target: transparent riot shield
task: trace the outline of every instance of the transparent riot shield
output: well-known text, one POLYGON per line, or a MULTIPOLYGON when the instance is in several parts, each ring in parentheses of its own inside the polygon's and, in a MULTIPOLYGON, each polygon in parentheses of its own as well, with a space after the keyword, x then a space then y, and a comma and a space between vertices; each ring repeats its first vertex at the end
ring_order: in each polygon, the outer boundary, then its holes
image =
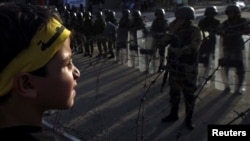
POLYGON ((129 34, 129 47, 127 49, 128 54, 128 58, 127 63, 128 63, 128 67, 135 67, 136 63, 136 59, 135 59, 137 55, 138 52, 137 49, 138 51, 137 47, 138 49, 137 40, 136 32, 132 31, 130 31, 129 34))
MULTIPOLYGON (((229 85, 231 92, 234 92, 236 88, 237 84, 237 77, 235 68, 230 68, 228 76, 228 80, 226 77, 225 79, 225 75, 222 67, 222 69, 219 69, 215 74, 215 88, 219 90, 224 90, 226 85, 229 84, 229 85)), ((245 47, 243 53, 243 58, 245 70, 248 70, 248 63, 249 45, 249 39, 250 37, 246 35, 244 35, 243 38, 245 42, 245 47)), ((218 59, 222 57, 221 53, 222 43, 222 39, 218 37, 218 45, 216 45, 215 56, 215 66, 219 65, 218 64, 218 59)), ((247 89, 246 88, 247 73, 245 73, 245 77, 243 85, 243 91, 247 89)))
POLYGON ((118 28, 117 31, 116 49, 116 53, 115 57, 116 61, 120 64, 125 64, 127 62, 128 58, 128 54, 129 40, 129 34, 128 29, 120 28, 118 28))
POLYGON ((129 47, 128 52, 128 66, 130 67, 134 67, 139 69, 140 68, 139 63, 139 48, 141 48, 145 43, 145 36, 143 30, 138 30, 136 31, 130 31, 129 47))
POLYGON ((139 30, 137 31, 137 35, 138 51, 138 61, 139 69, 142 73, 143 72, 147 70, 147 63, 146 56, 147 58, 146 52, 143 51, 146 51, 146 37, 143 32, 143 30, 139 30))
MULTIPOLYGON (((245 69, 247 72, 248 68, 248 61, 249 51, 250 43, 249 39, 250 41, 250 36, 246 35, 243 36, 245 43, 245 49, 243 53, 245 54, 243 54, 244 56, 243 55, 244 61, 245 69)), ((245 77, 243 85, 243 91, 246 91, 247 79, 247 74, 249 73, 245 73, 245 77)))
POLYGON ((157 51, 156 48, 155 42, 156 43, 152 35, 150 34, 148 35, 147 35, 145 48, 147 49, 149 53, 145 56, 147 68, 148 73, 153 74, 157 72, 157 59, 159 59, 158 56, 159 56, 157 51))
MULTIPOLYGON (((215 60, 214 58, 215 63, 214 61, 215 66, 218 66, 219 64, 219 60, 222 56, 221 54, 222 50, 221 52, 222 44, 222 38, 220 36, 216 35, 216 39, 215 52, 215 60)), ((219 90, 224 90, 225 88, 224 83, 223 85, 222 71, 224 70, 220 69, 216 71, 215 74, 214 85, 215 83, 215 88, 219 90)))
MULTIPOLYGON (((156 55, 156 49, 154 47, 154 40, 153 36, 149 33, 145 36, 142 36, 142 38, 138 40, 139 48, 138 52, 139 56, 139 68, 141 72, 145 72, 150 73, 152 74, 156 72, 155 67, 156 69, 156 61, 155 63, 156 55)), ((142 31, 139 31, 138 35, 143 35, 143 33, 139 33, 142 31)))

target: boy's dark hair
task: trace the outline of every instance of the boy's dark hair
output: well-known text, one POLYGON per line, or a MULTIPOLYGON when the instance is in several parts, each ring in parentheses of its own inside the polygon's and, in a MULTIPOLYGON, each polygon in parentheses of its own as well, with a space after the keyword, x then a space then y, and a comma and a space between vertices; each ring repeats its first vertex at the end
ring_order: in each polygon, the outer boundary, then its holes
MULTIPOLYGON (((13 3, 0 3, 0 33, 1 31, 0 38, 0 45, 1 43, 0 51, 0 55, 3 59, 0 59, 0 72, 2 72, 5 68, 11 61, 14 58, 24 49, 29 47, 29 45, 33 37, 36 33, 40 27, 47 24, 51 18, 54 18, 61 22, 62 22, 61 18, 60 18, 58 13, 45 7, 37 5, 29 5, 13 3)), ((30 73, 34 75, 46 76, 47 72, 46 70, 46 66, 38 69, 30 73)), ((0 97, 0 105, 4 101, 5 97, 9 97, 9 93, 6 96, 0 97)))
POLYGON ((37 5, 29 5, 10 3, 4 3, 0 4, 0 32, 1 30, 0 38, 0 42, 1 46, 0 51, 0 57, 5 58, 0 60, 0 72, 6 67, 15 56, 25 48, 28 48, 31 40, 36 33, 39 27, 43 26, 41 25, 46 25, 52 17, 53 17, 61 21, 60 16, 59 18, 57 13, 51 13, 51 10, 49 10, 45 7, 44 7, 37 5))

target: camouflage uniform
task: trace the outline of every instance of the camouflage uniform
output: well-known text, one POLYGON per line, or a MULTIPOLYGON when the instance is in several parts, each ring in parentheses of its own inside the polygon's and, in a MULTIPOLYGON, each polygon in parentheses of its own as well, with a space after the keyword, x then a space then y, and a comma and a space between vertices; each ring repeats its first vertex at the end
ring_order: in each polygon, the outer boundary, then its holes
POLYGON ((194 109, 195 101, 195 96, 194 94, 196 90, 196 86, 198 71, 198 65, 199 49, 202 39, 202 37, 200 29, 194 26, 190 20, 194 18, 194 9, 188 6, 184 6, 183 9, 178 9, 182 11, 176 11, 176 19, 170 23, 169 28, 169 34, 163 37, 163 41, 170 44, 170 47, 168 49, 168 53, 167 58, 169 75, 170 95, 171 110, 170 114, 166 117, 161 120, 164 122, 173 121, 178 119, 178 112, 181 95, 181 92, 184 96, 185 108, 186 112, 186 116, 185 120, 186 124, 189 129, 193 129, 194 127, 192 121, 192 117, 194 109))

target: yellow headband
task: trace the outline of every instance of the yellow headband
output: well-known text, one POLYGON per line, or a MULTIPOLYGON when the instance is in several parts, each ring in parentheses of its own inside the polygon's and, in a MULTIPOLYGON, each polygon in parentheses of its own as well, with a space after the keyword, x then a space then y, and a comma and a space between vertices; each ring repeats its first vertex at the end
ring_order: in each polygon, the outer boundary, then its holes
POLYGON ((5 69, 0 72, 0 96, 6 95, 11 89, 13 84, 13 77, 20 72, 31 72, 36 70, 42 67, 48 63, 49 61, 62 46, 64 42, 70 35, 70 31, 67 29, 55 19, 51 19, 47 26, 43 26, 36 34, 33 38, 28 48, 22 51, 9 63, 5 69))

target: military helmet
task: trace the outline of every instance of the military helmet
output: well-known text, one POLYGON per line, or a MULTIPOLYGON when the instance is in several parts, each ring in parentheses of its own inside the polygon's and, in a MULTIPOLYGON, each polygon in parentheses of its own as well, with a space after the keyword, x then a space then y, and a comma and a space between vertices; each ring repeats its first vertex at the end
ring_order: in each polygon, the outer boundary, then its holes
POLYGON ((156 17, 161 16, 165 16, 165 10, 163 8, 159 8, 157 9, 156 9, 154 14, 155 14, 156 17))
POLYGON ((217 9, 217 7, 215 6, 210 6, 206 8, 204 14, 206 17, 208 13, 209 14, 210 13, 215 15, 218 14, 217 9))
POLYGON ((104 9, 104 12, 103 12, 105 16, 108 16, 110 13, 110 9, 104 9))
POLYGON ((78 20, 83 20, 84 16, 83 12, 77 12, 77 16, 78 20))
POLYGON ((228 16, 229 12, 234 12, 236 14, 240 14, 241 12, 241 11, 240 7, 234 4, 230 4, 232 5, 227 6, 225 12, 228 16))
POLYGON ((123 9, 122 11, 122 15, 125 16, 129 16, 130 12, 130 10, 128 9, 123 9))
POLYGON ((103 16, 103 12, 102 11, 98 11, 95 13, 96 17, 100 17, 99 18, 103 16))
POLYGON ((114 17, 115 19, 116 13, 116 12, 112 10, 111 9, 108 13, 109 17, 113 19, 114 17))
POLYGON ((192 20, 190 19, 195 19, 195 11, 193 7, 189 6, 183 6, 179 8, 175 11, 175 16, 176 18, 187 19, 192 20))
POLYGON ((137 18, 141 17, 141 13, 140 10, 134 10, 132 13, 132 17, 137 18))
POLYGON ((92 18, 92 15, 90 11, 85 11, 84 14, 84 18, 92 18))

